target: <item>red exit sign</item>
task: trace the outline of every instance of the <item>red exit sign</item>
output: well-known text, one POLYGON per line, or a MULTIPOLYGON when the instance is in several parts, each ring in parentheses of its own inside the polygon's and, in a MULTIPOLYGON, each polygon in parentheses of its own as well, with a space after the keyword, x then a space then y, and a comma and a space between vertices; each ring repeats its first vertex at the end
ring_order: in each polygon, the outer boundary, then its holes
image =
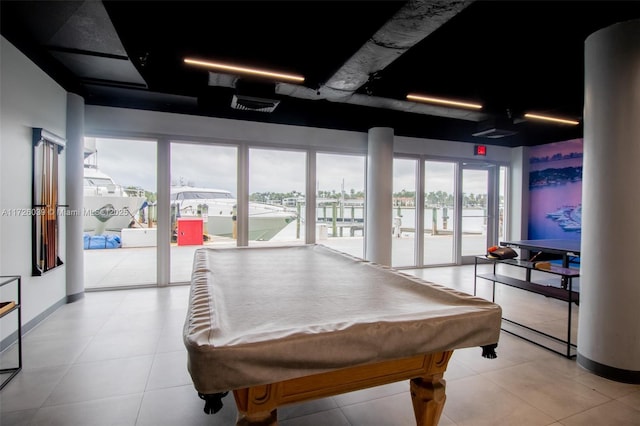
POLYGON ((487 149, 486 145, 475 145, 474 148, 474 155, 481 156, 486 156, 487 154, 487 149))

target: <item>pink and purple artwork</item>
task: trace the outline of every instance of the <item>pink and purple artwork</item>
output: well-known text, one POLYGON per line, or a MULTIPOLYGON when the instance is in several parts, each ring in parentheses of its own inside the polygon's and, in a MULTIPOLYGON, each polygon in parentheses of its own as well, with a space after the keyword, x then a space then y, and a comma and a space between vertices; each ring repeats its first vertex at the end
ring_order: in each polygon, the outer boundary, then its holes
POLYGON ((529 191, 530 201, 528 235, 528 239, 574 239, 579 240, 581 235, 583 144, 583 139, 576 139, 537 146, 530 148, 529 165, 529 191))

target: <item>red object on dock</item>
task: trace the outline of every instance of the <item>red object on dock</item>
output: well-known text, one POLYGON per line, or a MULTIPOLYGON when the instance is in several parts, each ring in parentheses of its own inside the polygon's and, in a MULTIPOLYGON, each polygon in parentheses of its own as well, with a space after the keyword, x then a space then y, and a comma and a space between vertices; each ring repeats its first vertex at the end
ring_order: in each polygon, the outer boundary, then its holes
POLYGON ((178 246, 189 245, 203 245, 203 218, 177 218, 177 242, 178 246))

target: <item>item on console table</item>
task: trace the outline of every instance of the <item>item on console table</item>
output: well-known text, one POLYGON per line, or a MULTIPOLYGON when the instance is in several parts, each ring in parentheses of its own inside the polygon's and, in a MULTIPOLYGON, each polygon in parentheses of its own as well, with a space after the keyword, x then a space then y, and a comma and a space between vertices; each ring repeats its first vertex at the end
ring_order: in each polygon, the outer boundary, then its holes
POLYGON ((499 247, 495 248, 495 246, 488 249, 487 257, 493 259, 498 259, 503 260, 516 258, 519 255, 516 251, 509 247, 499 247))
POLYGON ((15 306, 15 302, 13 301, 9 301, 5 302, 0 302, 0 315, 1 315, 10 310, 15 306))
POLYGON ((547 261, 540 261, 534 263, 534 267, 537 269, 546 270, 550 270, 551 268, 551 263, 547 261))

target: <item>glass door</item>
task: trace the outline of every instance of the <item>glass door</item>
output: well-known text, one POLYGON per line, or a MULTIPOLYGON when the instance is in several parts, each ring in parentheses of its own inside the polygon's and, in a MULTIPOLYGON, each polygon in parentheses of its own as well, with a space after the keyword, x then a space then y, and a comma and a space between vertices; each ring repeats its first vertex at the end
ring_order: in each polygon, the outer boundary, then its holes
POLYGON ((364 218, 365 194, 366 157, 361 155, 326 153, 318 153, 316 171, 316 242, 360 258, 364 257, 364 218))
POLYGON ((249 148, 249 194, 248 217, 249 246, 264 245, 305 244, 305 228, 302 223, 306 213, 306 205, 304 201, 306 197, 306 152, 293 150, 281 150, 262 148, 249 148))
POLYGON ((157 195, 156 158, 157 144, 155 140, 142 140, 86 137, 84 141, 83 220, 84 241, 85 289, 91 290, 135 286, 157 286, 157 251, 156 236, 157 226, 155 207, 157 195))
POLYGON ((416 186, 418 167, 418 160, 414 159, 395 158, 393 165, 393 199, 392 214, 393 222, 392 233, 393 237, 392 242, 392 267, 402 267, 415 266, 416 262, 416 239, 417 231, 416 186))
POLYGON ((497 212, 496 198, 495 194, 497 189, 496 180, 495 166, 490 164, 463 164, 461 178, 461 203, 460 252, 462 263, 472 263, 474 256, 485 254, 487 247, 495 242, 494 234, 496 227, 494 220, 496 216, 493 212, 497 212))
POLYGON ((207 246, 236 246, 236 241, 233 234, 234 212, 236 205, 237 171, 237 147, 180 141, 171 142, 170 230, 171 234, 170 263, 170 283, 190 282, 193 265, 194 250, 207 246))
POLYGON ((452 264, 456 262, 455 250, 456 212, 455 195, 457 163, 446 161, 425 161, 424 168, 424 231, 423 236, 424 249, 423 261, 425 266, 452 264))

